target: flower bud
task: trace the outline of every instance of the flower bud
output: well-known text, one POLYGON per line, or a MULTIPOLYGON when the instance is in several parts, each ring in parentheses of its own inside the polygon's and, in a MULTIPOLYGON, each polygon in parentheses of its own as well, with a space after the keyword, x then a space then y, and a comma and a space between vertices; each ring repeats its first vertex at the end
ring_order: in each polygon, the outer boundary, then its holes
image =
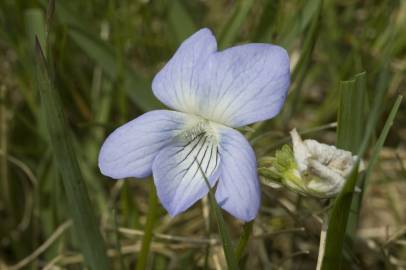
MULTIPOLYGON (((271 183, 271 185, 283 185, 294 191, 307 196, 312 196, 320 198, 328 198, 336 196, 341 190, 352 169, 356 162, 357 156, 353 156, 351 152, 339 149, 334 146, 320 143, 314 140, 309 139, 303 141, 297 131, 294 129, 290 132, 293 145, 293 149, 288 145, 284 145, 280 150, 276 151, 275 157, 260 159, 260 165, 259 172, 266 183, 271 183)), ((361 162, 360 169, 361 171, 363 166, 361 162)))

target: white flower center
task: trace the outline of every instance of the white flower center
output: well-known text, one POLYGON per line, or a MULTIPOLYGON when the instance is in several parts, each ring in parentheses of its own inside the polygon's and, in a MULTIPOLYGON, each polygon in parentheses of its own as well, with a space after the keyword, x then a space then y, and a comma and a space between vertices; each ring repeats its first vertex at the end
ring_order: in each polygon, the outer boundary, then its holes
POLYGON ((202 177, 199 171, 203 172, 208 178, 215 172, 219 165, 220 160, 220 156, 218 148, 219 142, 219 137, 216 126, 217 124, 203 118, 191 115, 180 133, 175 138, 178 149, 174 154, 173 158, 177 160, 176 165, 182 174, 181 178, 187 178, 191 180, 202 177))
POLYGON ((206 141, 211 144, 218 145, 219 140, 216 126, 217 124, 209 120, 200 117, 194 116, 190 116, 188 121, 186 122, 183 131, 177 136, 182 142, 188 143, 193 141, 199 138, 205 138, 206 141))

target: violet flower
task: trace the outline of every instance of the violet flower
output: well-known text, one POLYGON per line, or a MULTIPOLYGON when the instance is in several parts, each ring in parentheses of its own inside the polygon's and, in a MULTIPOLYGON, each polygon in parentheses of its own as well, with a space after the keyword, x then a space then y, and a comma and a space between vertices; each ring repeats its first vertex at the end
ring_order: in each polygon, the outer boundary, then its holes
POLYGON ((250 221, 256 217, 260 203, 260 193, 255 154, 247 139, 235 128, 272 118, 279 113, 286 97, 290 81, 289 57, 283 48, 268 44, 249 44, 237 46, 218 52, 216 40, 209 29, 201 29, 183 42, 172 58, 154 78, 152 84, 153 93, 163 103, 174 110, 156 110, 144 114, 115 130, 105 141, 99 154, 99 168, 104 175, 117 179, 129 177, 143 178, 152 174, 156 186, 159 199, 171 216, 182 213, 209 192, 202 171, 207 177, 209 183, 212 187, 217 183, 215 194, 218 204, 225 210, 241 220, 250 221))

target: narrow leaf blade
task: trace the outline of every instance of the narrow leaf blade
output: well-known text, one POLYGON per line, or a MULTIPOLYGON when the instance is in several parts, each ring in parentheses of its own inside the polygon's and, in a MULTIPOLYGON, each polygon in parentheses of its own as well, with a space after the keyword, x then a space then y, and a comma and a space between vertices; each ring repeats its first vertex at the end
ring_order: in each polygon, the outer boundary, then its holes
POLYGON ((224 251, 227 263, 228 269, 234 270, 238 269, 238 263, 231 239, 230 234, 228 230, 219 206, 218 205, 213 192, 206 175, 203 170, 199 161, 195 158, 200 170, 209 189, 209 200, 211 207, 214 211, 214 212, 222 241, 224 251))
POLYGON ((48 71, 48 67, 38 39, 36 40, 37 56, 37 88, 40 93, 42 104, 45 114, 50 141, 55 161, 62 178, 69 206, 74 224, 74 230, 85 259, 92 270, 105 270, 109 269, 109 263, 106 255, 104 242, 100 232, 86 187, 76 157, 72 143, 68 126, 66 124, 63 110, 59 95, 53 84, 48 71))
POLYGON ((180 0, 170 0, 170 5, 168 13, 168 21, 174 34, 178 45, 197 30, 197 29, 191 17, 186 10, 183 4, 180 0))
POLYGON ((233 44, 239 32, 255 1, 253 0, 240 0, 237 5, 230 19, 224 26, 222 31, 220 35, 219 42, 221 48, 225 48, 233 44))

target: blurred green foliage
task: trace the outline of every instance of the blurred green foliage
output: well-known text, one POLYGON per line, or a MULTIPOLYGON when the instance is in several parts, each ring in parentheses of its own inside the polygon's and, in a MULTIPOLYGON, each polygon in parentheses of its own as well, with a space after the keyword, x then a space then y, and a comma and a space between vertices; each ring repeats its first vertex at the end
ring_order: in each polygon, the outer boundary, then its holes
MULTIPOLYGON (((292 65, 292 91, 281 114, 271 121, 253 125, 247 132, 259 157, 270 155, 287 139, 289 129, 309 130, 312 137, 334 144, 335 133, 328 124, 337 121, 337 109, 351 103, 346 112, 340 111, 340 118, 349 119, 348 126, 338 130, 339 146, 357 151, 365 133, 359 126, 368 120, 371 107, 376 108, 376 124, 370 129, 374 143, 398 94, 406 85, 406 1, 346 0, 286 0, 222 0, 218 1, 152 0, 137 1, 121 0, 57 1, 55 16, 50 21, 46 14, 47 0, 1 0, 0 5, 0 183, 0 269, 78 269, 83 269, 83 259, 79 255, 79 239, 69 232, 71 212, 51 148, 43 110, 35 84, 35 60, 34 39, 36 34, 43 47, 47 47, 55 87, 60 95, 74 149, 108 248, 113 269, 133 269, 136 263, 148 209, 148 184, 144 181, 111 181, 100 175, 97 166, 98 150, 106 135, 121 124, 148 110, 163 107, 152 95, 150 83, 154 75, 171 56, 182 41, 200 27, 210 27, 218 38, 221 48, 248 42, 266 42, 281 45, 289 51, 292 65), (351 95, 339 98, 343 83, 364 71, 362 101, 363 112, 357 107, 353 118, 351 112, 359 103, 351 95), (38 248, 49 239, 55 240, 37 255, 38 248)), ((314 225, 326 202, 304 199, 292 193, 263 186, 262 209, 252 231, 258 236, 251 239, 240 264, 247 269, 293 268, 300 261, 300 269, 314 269, 317 257, 319 226, 314 225)), ((192 210, 170 220, 163 209, 159 209, 148 265, 149 269, 194 269, 224 267, 225 263, 213 219, 202 218, 202 205, 196 205, 192 210)), ((395 269, 397 262, 405 263, 406 249, 401 245, 376 241, 377 249, 367 245, 367 240, 353 234, 352 247, 344 246, 344 259, 354 269, 395 269)), ((405 137, 406 109, 402 105, 387 140, 393 164, 399 164, 405 156, 405 137)), ((386 183, 405 180, 403 162, 400 170, 377 166, 378 170, 368 171, 369 181, 376 179, 386 183)), ((387 197, 392 202, 387 210, 399 226, 404 225, 406 216, 393 194, 387 197)), ((242 229, 238 222, 226 216, 233 241, 237 241, 242 229)), ((359 214, 360 204, 355 215, 355 220, 367 219, 359 214)))

